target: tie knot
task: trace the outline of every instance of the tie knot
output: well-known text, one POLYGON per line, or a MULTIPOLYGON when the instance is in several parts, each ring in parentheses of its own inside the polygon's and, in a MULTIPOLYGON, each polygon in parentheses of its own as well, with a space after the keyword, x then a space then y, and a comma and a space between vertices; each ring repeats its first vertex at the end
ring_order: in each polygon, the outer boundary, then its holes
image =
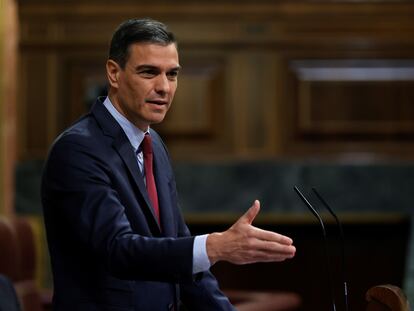
POLYGON ((142 144, 142 150, 145 156, 146 155, 152 154, 152 140, 150 135, 149 134, 145 134, 142 144))

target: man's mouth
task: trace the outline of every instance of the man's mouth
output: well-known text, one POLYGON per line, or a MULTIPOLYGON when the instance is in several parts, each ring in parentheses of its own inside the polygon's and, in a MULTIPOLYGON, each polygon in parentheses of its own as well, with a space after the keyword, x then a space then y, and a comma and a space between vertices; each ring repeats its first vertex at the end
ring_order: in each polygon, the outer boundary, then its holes
POLYGON ((148 103, 162 106, 163 105, 167 105, 168 102, 165 100, 148 100, 147 98, 146 103, 148 103))

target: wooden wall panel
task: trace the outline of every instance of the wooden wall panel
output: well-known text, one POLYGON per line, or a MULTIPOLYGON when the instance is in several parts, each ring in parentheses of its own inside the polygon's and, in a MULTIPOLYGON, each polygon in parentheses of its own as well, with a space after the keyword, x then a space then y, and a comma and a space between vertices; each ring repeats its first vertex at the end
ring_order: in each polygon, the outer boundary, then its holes
POLYGON ((276 103, 278 95, 275 88, 275 75, 276 71, 275 58, 275 54, 270 51, 261 51, 253 50, 234 53, 232 59, 234 63, 232 75, 232 88, 231 92, 232 112, 231 116, 235 123, 233 130, 236 143, 236 152, 241 156, 254 156, 272 153, 274 145, 272 142, 277 131, 275 127, 276 103))
POLYGON ((21 78, 23 81, 18 85, 20 86, 19 99, 26 103, 20 110, 20 121, 22 125, 20 132, 22 139, 22 151, 21 157, 26 158, 33 157, 37 158, 42 157, 49 144, 48 137, 48 126, 51 126, 48 117, 48 69, 48 62, 47 55, 39 53, 32 53, 30 54, 23 54, 21 58, 21 78))
POLYGON ((380 60, 358 60, 354 61, 330 60, 323 61, 305 61, 297 62, 292 65, 297 83, 297 102, 298 108, 297 129, 302 135, 313 134, 330 139, 344 138, 337 135, 348 134, 355 134, 362 138, 371 137, 374 133, 378 139, 388 135, 396 135, 396 139, 405 134, 414 134, 414 61, 380 60))
POLYGON ((370 157, 374 159, 383 157, 402 158, 410 158, 414 151, 412 142, 414 138, 413 107, 414 94, 413 90, 414 62, 407 52, 390 51, 378 47, 374 50, 360 51, 350 49, 347 53, 342 50, 323 51, 317 50, 308 53, 308 59, 301 58, 307 51, 294 52, 282 59, 286 80, 283 84, 287 89, 286 94, 287 124, 288 132, 284 151, 290 154, 308 154, 319 157, 354 157, 357 161, 359 155, 363 158, 370 157))
POLYGON ((71 124, 88 111, 95 102, 98 96, 107 95, 107 83, 105 69, 105 65, 106 59, 105 54, 101 53, 97 50, 96 52, 92 51, 89 52, 81 51, 77 53, 66 53, 60 56, 60 62, 62 74, 61 84, 62 92, 67 94, 67 96, 62 97, 59 109, 60 124, 64 124, 61 130, 71 124))

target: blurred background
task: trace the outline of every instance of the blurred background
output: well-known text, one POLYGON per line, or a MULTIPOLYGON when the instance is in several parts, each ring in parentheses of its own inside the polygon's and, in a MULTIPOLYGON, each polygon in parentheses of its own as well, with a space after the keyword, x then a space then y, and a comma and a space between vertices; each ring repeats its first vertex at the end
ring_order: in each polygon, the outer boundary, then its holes
POLYGON ((218 265, 213 269, 225 289, 284 290, 298 292, 303 298, 305 310, 323 310, 329 303, 329 287, 335 287, 337 296, 341 297, 342 268, 341 261, 341 240, 333 219, 327 216, 310 190, 315 186, 337 213, 344 225, 347 275, 351 306, 362 311, 365 291, 375 284, 391 283, 402 287, 411 300, 414 296, 414 258, 412 254, 411 221, 414 199, 414 2, 409 0, 323 0, 319 1, 245 0, 241 1, 217 0, 142 1, 124 0, 0 0, 0 166, 0 213, 5 217, 20 217, 30 220, 36 242, 36 283, 39 288, 50 289, 52 285, 45 241, 39 192, 41 170, 51 144, 58 134, 88 110, 98 96, 106 94, 105 65, 110 38, 117 25, 127 18, 150 17, 165 22, 177 36, 182 70, 175 100, 166 120, 156 128, 165 140, 174 163, 181 205, 190 227, 194 233, 224 230, 257 198, 262 202, 262 213, 257 221, 258 226, 291 235, 298 249, 298 257, 287 263, 246 266, 218 265), (323 214, 327 225, 334 284, 329 283, 322 235, 317 222, 293 191, 295 184, 305 191, 323 214))

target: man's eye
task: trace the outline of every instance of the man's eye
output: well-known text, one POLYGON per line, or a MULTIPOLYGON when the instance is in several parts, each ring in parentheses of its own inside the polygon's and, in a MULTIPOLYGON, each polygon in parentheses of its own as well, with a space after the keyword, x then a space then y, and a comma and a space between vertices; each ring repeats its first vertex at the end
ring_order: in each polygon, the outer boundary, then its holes
POLYGON ((154 77, 157 73, 153 70, 145 70, 138 73, 141 74, 139 75, 146 77, 154 77))
POLYGON ((169 72, 167 75, 167 77, 171 80, 175 80, 177 78, 178 74, 178 72, 176 71, 172 71, 174 72, 169 72))

